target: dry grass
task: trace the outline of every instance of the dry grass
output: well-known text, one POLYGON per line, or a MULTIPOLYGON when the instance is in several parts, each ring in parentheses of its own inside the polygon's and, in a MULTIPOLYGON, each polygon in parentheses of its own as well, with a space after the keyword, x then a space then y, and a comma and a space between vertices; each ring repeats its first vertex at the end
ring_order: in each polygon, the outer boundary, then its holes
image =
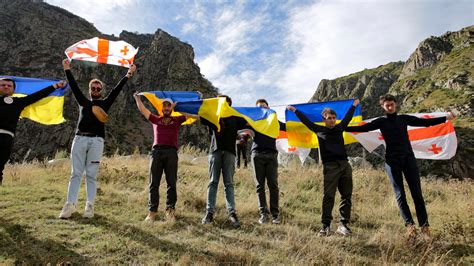
MULTIPOLYGON (((215 224, 203 226, 200 221, 205 209, 207 182, 207 158, 204 152, 187 147, 180 152, 177 213, 178 219, 176 223, 165 221, 163 213, 164 205, 160 204, 159 221, 152 223, 143 222, 147 209, 147 185, 149 157, 136 154, 124 157, 114 156, 103 160, 99 176, 99 191, 96 206, 96 216, 93 220, 84 219, 78 213, 69 220, 58 220, 57 216, 64 202, 70 171, 70 163, 61 152, 54 163, 37 162, 7 166, 4 186, 0 188, 0 263, 60 263, 64 262, 104 264, 169 262, 179 264, 368 264, 474 264, 473 226, 474 222, 473 181, 422 181, 434 239, 407 243, 404 237, 405 230, 388 179, 383 171, 368 169, 354 169, 353 224, 354 237, 346 238, 334 235, 324 238, 316 237, 320 224, 322 189, 322 170, 317 166, 303 168, 291 161, 289 168, 280 168, 281 211, 283 224, 258 226, 257 200, 251 169, 239 170, 234 177, 237 209, 242 223, 242 229, 234 230, 227 221, 222 184, 219 188, 217 212, 215 224)), ((161 189, 161 204, 166 196, 164 180, 161 189)), ((79 202, 84 205, 85 194, 82 187, 79 202)), ((335 207, 334 214, 337 221, 338 215, 335 207)))

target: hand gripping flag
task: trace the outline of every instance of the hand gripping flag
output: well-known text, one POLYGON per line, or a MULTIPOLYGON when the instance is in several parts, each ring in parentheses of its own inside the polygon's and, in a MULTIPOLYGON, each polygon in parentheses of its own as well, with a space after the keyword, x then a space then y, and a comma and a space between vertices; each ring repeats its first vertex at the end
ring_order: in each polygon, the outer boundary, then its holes
POLYGON ((128 68, 133 64, 134 58, 138 51, 138 48, 136 48, 124 41, 111 41, 96 37, 91 39, 79 41, 66 49, 65 53, 70 60, 74 59, 77 60, 89 61, 106 64, 122 66, 128 68))
MULTIPOLYGON (((147 92, 143 92, 139 94, 146 97, 157 111, 160 114, 162 114, 162 104, 164 99, 168 98, 172 100, 176 103, 179 102, 197 101, 200 100, 200 96, 197 92, 175 91, 151 91, 147 92)), ((183 123, 183 125, 195 123, 195 119, 190 118, 183 123)), ((178 116, 183 115, 180 113, 173 110, 171 116, 178 116)))
MULTIPOLYGON (((457 148, 457 140, 453 124, 449 120, 444 123, 428 127, 416 127, 408 126, 408 132, 409 138, 415 157, 419 159, 446 160, 451 158, 455 155, 457 148)), ((385 142, 379 129, 364 133, 350 133, 362 144, 364 148, 370 152, 373 152, 378 146, 383 145, 385 146, 385 142)), ((408 114, 421 118, 432 118, 446 116, 448 113, 437 112, 435 113, 424 113, 408 114)), ((361 124, 369 122, 377 118, 366 120, 364 120, 361 124)))
MULTIPOLYGON (((27 118, 36 122, 47 125, 54 125, 59 124, 65 121, 63 116, 64 94, 69 86, 64 87, 66 88, 57 89, 48 96, 26 107, 22 112, 20 116, 22 118, 27 118)), ((16 87, 13 97, 24 97, 34 93, 42 89, 59 82, 59 80, 48 80, 42 79, 7 76, 0 76, 2 78, 10 78, 15 81, 16 87)))
MULTIPOLYGON (((292 111, 286 110, 285 114, 286 118, 286 126, 289 145, 294 147, 307 148, 318 148, 319 146, 317 135, 312 131, 306 127, 292 111)), ((315 103, 300 104, 292 105, 301 112, 302 112, 314 123, 324 126, 323 118, 321 114, 324 108, 330 108, 336 111, 336 115, 337 123, 341 123, 340 122, 349 110, 353 103, 353 100, 340 100, 338 101, 321 102, 315 103)), ((362 121, 362 118, 360 105, 358 105, 355 110, 351 123, 362 121)), ((344 131, 343 135, 345 144, 353 143, 358 141, 353 136, 344 131)))

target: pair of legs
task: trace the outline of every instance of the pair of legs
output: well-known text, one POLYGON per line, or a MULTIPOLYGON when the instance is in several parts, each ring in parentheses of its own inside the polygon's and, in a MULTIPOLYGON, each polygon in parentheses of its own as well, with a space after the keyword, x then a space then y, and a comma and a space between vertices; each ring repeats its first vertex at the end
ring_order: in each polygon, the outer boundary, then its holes
POLYGON ((420 177, 415 157, 412 155, 407 156, 402 156, 394 158, 387 158, 385 166, 388 175, 392 184, 400 211, 402 217, 406 225, 413 225, 414 221, 412 216, 406 199, 406 195, 403 183, 403 176, 404 176, 412 196, 414 203, 419 226, 429 226, 428 217, 425 204, 422 193, 420 177))
POLYGON ((236 145, 237 149, 237 168, 240 168, 241 163, 241 156, 244 162, 244 168, 247 168, 248 161, 247 154, 247 146, 240 145, 236 145))
POLYGON ((224 185, 224 189, 226 201, 226 206, 229 214, 235 214, 235 199, 233 183, 233 177, 235 170, 235 155, 230 152, 222 150, 217 150, 209 155, 209 181, 207 195, 207 212, 213 214, 215 210, 216 199, 218 186, 221 173, 222 173, 224 185))
POLYGON ((278 174, 278 164, 277 153, 253 153, 252 156, 252 162, 254 170, 254 179, 256 186, 256 190, 258 201, 259 211, 261 215, 265 215, 271 213, 272 217, 277 218, 279 215, 279 197, 278 174), (265 180, 267 184, 269 189, 270 205, 270 211, 268 210, 265 191, 265 180))
POLYGON ((10 157, 12 149, 13 143, 13 138, 11 135, 7 134, 0 133, 0 185, 2 184, 3 178, 3 172, 4 168, 10 157))
POLYGON ((150 163, 150 172, 149 195, 149 212, 157 212, 159 203, 159 188, 162 176, 164 171, 166 180, 167 186, 166 209, 174 209, 177 201, 177 194, 176 185, 177 181, 178 159, 177 150, 171 147, 164 148, 157 148, 152 150, 152 159, 150 163))
POLYGON ((351 208, 352 204, 351 199, 353 187, 352 176, 352 169, 350 165, 347 161, 342 160, 340 161, 330 162, 323 164, 324 186, 324 191, 322 207, 322 221, 323 225, 329 227, 332 220, 332 210, 334 205, 336 190, 338 190, 341 196, 341 200, 339 208, 341 218, 340 220, 342 224, 348 224, 351 216, 351 208))

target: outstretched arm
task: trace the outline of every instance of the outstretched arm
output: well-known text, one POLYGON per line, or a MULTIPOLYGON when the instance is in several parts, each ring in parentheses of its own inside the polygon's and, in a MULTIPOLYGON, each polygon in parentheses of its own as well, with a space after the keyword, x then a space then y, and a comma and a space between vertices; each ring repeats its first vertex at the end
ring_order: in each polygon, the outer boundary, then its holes
POLYGON ((60 88, 64 88, 67 84, 65 81, 61 81, 57 83, 47 87, 41 90, 22 98, 19 98, 19 100, 22 104, 23 108, 38 101, 43 98, 48 96, 50 94, 56 89, 60 88))
POLYGON ((83 106, 86 101, 88 101, 86 97, 84 96, 79 87, 70 69, 70 63, 69 59, 64 59, 62 63, 63 64, 63 68, 65 72, 68 82, 76 100, 80 106, 83 106))
POLYGON ((410 115, 405 116, 407 120, 407 124, 411 126, 425 127, 432 126, 443 123, 447 120, 450 120, 455 119, 455 115, 451 112, 450 111, 446 117, 428 118, 419 118, 414 116, 410 116, 410 115))
POLYGON ((378 119, 375 120, 360 126, 349 126, 345 128, 345 131, 348 132, 366 132, 378 129, 380 128, 378 121, 378 119))
POLYGON ((133 95, 134 98, 136 102, 137 106, 139 110, 144 116, 148 121, 151 113, 144 105, 140 97, 140 95, 138 95, 138 92, 135 92, 133 95))
POLYGON ((136 70, 136 65, 132 64, 129 69, 127 73, 112 90, 109 94, 104 100, 105 105, 110 106, 112 105, 115 100, 118 96, 126 82, 135 74, 136 70))
POLYGON ((291 106, 288 106, 287 109, 294 112, 296 115, 306 127, 308 127, 311 131, 316 132, 320 132, 324 130, 326 129, 324 128, 326 127, 315 124, 306 117, 302 112, 298 111, 295 107, 291 106))

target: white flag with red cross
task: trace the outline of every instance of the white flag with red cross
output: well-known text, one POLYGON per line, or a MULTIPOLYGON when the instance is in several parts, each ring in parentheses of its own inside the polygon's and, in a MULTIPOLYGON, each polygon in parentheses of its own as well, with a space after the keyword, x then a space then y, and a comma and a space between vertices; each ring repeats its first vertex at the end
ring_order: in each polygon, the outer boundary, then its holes
MULTIPOLYGON (((438 125, 427 127, 415 127, 409 126, 407 127, 410 142, 416 158, 421 159, 444 160, 450 159, 456 154, 457 146, 457 139, 452 121, 447 120, 446 122, 438 125)), ((369 152, 373 152, 379 145, 385 145, 385 142, 379 129, 371 132, 361 133, 351 133, 369 152)), ((423 113, 409 114, 421 118, 431 118, 447 116, 447 113, 439 112, 433 113, 423 113)), ((360 123, 362 124, 367 123, 377 118, 366 120, 360 123)))
POLYGON ((106 64, 122 66, 128 68, 133 62, 138 50, 128 43, 124 41, 111 41, 96 37, 91 39, 79 41, 66 49, 65 53, 70 60, 74 59, 77 60, 89 61, 106 64))
POLYGON ((285 131, 280 131, 280 133, 276 140, 276 147, 278 151, 278 152, 282 153, 291 154, 296 154, 299 158, 302 164, 307 158, 311 150, 312 149, 308 148, 293 147, 289 145, 287 135, 285 131))

